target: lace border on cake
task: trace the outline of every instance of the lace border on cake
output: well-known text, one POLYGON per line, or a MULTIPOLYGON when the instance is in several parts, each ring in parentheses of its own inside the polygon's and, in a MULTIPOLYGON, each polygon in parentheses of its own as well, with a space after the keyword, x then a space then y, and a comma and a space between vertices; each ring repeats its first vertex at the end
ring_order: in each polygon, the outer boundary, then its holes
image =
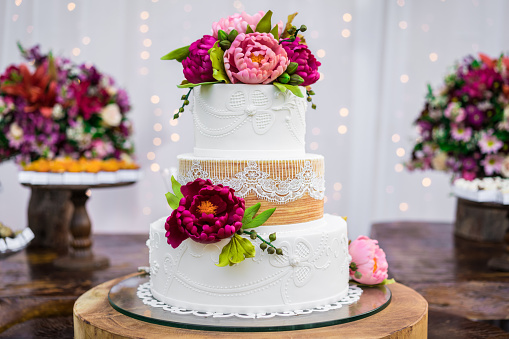
POLYGON ((324 199, 325 184, 323 174, 323 162, 321 170, 316 168, 317 164, 309 160, 265 161, 260 163, 256 161, 248 161, 244 164, 241 162, 235 163, 230 167, 224 167, 214 162, 192 160, 183 162, 181 161, 177 180, 183 185, 198 178, 209 179, 215 184, 221 184, 234 188, 236 196, 243 198, 253 192, 258 198, 282 204, 297 200, 307 193, 312 198, 319 200, 324 199), (238 171, 232 169, 241 166, 238 171))
POLYGON ((147 282, 140 285, 137 290, 137 295, 142 301, 146 305, 153 307, 161 308, 166 311, 177 314, 186 315, 192 315, 200 317, 212 317, 221 318, 232 317, 252 319, 257 318, 271 318, 277 316, 281 316, 285 317, 308 314, 315 312, 324 312, 341 308, 344 305, 349 305, 358 301, 362 293, 362 289, 354 285, 349 285, 348 294, 339 301, 318 307, 307 309, 282 312, 258 313, 232 313, 210 312, 205 312, 190 310, 175 306, 168 305, 154 298, 150 290, 150 282, 147 282))

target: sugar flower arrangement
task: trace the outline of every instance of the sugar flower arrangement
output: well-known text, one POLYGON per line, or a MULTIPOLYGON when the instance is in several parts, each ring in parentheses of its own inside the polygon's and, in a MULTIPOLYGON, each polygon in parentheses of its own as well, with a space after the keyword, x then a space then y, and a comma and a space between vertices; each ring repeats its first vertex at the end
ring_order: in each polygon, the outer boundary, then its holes
POLYGON ((470 56, 454 66, 453 70, 445 78, 444 85, 435 91, 429 85, 424 108, 416 121, 419 137, 412 153, 411 159, 406 165, 409 170, 420 169, 424 170, 431 169, 453 173, 453 179, 460 178, 471 180, 477 178, 501 176, 509 177, 509 57, 502 55, 498 58, 493 59, 481 53, 478 58, 470 56))
POLYGON ((222 249, 217 266, 221 267, 234 265, 255 256, 256 252, 254 244, 258 240, 260 249, 271 254, 283 255, 283 249, 274 247, 273 243, 276 239, 276 233, 269 234, 269 240, 264 239, 253 229, 260 226, 268 220, 274 212, 275 208, 266 210, 258 214, 260 202, 246 209, 244 198, 235 196, 235 192, 231 187, 220 185, 214 185, 211 181, 199 178, 182 186, 172 177, 172 192, 168 192, 166 196, 168 203, 173 210, 171 214, 167 219, 165 224, 167 243, 174 248, 179 247, 183 241, 187 239, 204 244, 216 243, 224 239, 231 239, 222 249))
MULTIPOLYGON (((273 26, 271 22, 272 10, 265 13, 261 11, 252 16, 244 12, 220 19, 212 24, 212 35, 206 35, 189 45, 175 50, 162 57, 163 60, 176 60, 182 63, 185 80, 177 87, 182 88, 189 88, 188 94, 182 96, 183 103, 178 112, 174 115, 174 120, 184 111, 184 107, 189 104, 189 95, 193 88, 201 85, 221 83, 232 84, 272 84, 284 93, 288 90, 300 97, 304 97, 298 86, 306 87, 307 100, 311 103, 314 93, 309 86, 319 80, 320 76, 318 68, 321 64, 309 50, 301 33, 307 30, 306 26, 302 25, 298 28, 291 24, 297 13, 289 15, 286 25, 281 21, 273 26)), ((311 108, 317 108, 313 103, 311 108)))
POLYGON ((388 265, 385 253, 378 245, 378 241, 365 236, 359 236, 357 239, 349 243, 349 253, 352 258, 350 265, 350 279, 361 285, 365 285, 369 286, 376 285, 385 285, 395 283, 394 279, 388 279, 388 265))
POLYGON ((34 161, 39 161, 39 165, 46 162, 40 160, 47 160, 57 164, 59 169, 70 161, 63 159, 117 159, 120 164, 132 164, 133 145, 130 140, 132 126, 126 115, 130 109, 129 98, 125 91, 116 87, 113 78, 99 72, 95 66, 87 64, 76 65, 66 58, 56 57, 51 53, 41 54, 39 45, 27 50, 18 44, 21 54, 27 62, 9 66, 0 77, 0 162, 13 157, 20 165, 27 166, 34 161))

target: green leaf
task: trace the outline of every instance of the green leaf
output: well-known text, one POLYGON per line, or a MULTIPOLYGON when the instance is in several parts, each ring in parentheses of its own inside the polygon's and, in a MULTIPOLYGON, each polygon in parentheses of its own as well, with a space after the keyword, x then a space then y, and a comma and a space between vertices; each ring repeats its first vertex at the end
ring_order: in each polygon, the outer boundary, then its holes
POLYGON ((299 97, 304 98, 304 96, 301 91, 299 87, 299 86, 290 85, 286 84, 279 83, 277 82, 273 82, 273 85, 277 87, 281 92, 285 93, 287 91, 285 90, 290 90, 293 94, 299 97))
POLYGON ((211 82, 207 82, 199 83, 197 84, 188 82, 184 84, 177 85, 178 88, 192 88, 203 85, 214 84, 220 83, 220 81, 213 81, 211 82))
POLYGON ((254 245, 247 239, 242 237, 235 233, 234 235, 228 243, 228 244, 224 246, 219 256, 219 263, 215 266, 222 267, 227 265, 231 266, 238 263, 242 262, 246 258, 250 258, 255 256, 256 252, 254 245))
POLYGON ((190 45, 189 45, 174 50, 167 54, 162 57, 161 56, 161 60, 176 60, 181 63, 184 59, 188 57, 189 53, 189 49, 190 45))
POLYGON ((171 179, 173 194, 180 200, 182 197, 183 199, 183 194, 181 192, 181 186, 182 186, 172 175, 171 179))
POLYGON ((271 19, 273 12, 270 10, 266 12, 266 13, 258 23, 255 30, 256 32, 265 33, 269 33, 271 29, 272 25, 271 24, 271 19))
POLYGON ((243 217, 242 222, 243 225, 248 223, 252 220, 254 216, 258 211, 260 209, 261 203, 258 203, 246 209, 243 217))
POLYGON ((178 197, 170 192, 169 192, 165 194, 167 201, 169 205, 173 210, 178 208, 180 200, 178 197))
POLYGON ((223 57, 225 52, 219 47, 219 41, 216 41, 213 47, 208 51, 212 65, 213 69, 213 77, 218 81, 224 81, 228 84, 230 82, 225 70, 223 57))
POLYGON ((287 22, 283 31, 282 38, 286 39, 286 38, 290 37, 290 33, 289 35, 287 31, 292 27, 292 24, 294 18, 295 18, 298 13, 299 12, 295 12, 295 13, 288 15, 287 22))
POLYGON ((247 25, 246 32, 246 34, 253 33, 254 33, 254 32, 250 25, 247 25))
POLYGON ((249 222, 245 225, 243 224, 242 228, 255 228, 260 226, 264 224, 272 215, 275 212, 276 208, 273 208, 266 210, 258 215, 250 222, 249 222))
POLYGON ((279 40, 279 36, 278 25, 277 23, 270 32, 276 40, 279 40))

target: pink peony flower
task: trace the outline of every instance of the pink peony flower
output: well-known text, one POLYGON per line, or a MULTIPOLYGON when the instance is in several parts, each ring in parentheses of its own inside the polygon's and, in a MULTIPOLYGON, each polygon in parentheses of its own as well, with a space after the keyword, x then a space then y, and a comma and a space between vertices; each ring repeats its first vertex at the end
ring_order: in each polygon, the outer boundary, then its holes
POLYGON ((320 73, 318 72, 318 68, 321 64, 315 57, 308 48, 307 45, 300 43, 300 39, 298 36, 295 41, 291 42, 287 41, 282 42, 281 44, 287 52, 290 62, 294 62, 298 64, 298 67, 296 73, 304 79, 304 82, 299 85, 301 86, 308 86, 313 84, 317 82, 320 77, 320 73))
POLYGON ((481 162, 484 168, 484 171, 487 176, 491 176, 496 173, 500 173, 501 172, 504 158, 502 156, 490 154, 491 155, 486 156, 481 162))
POLYGON ((224 56, 225 69, 229 78, 232 83, 261 84, 267 84, 273 81, 283 73, 290 62, 284 49, 270 33, 256 33, 239 34, 233 42, 228 50, 225 51, 224 56))
POLYGON ((503 142, 497 138, 497 137, 492 134, 494 132, 491 130, 486 133, 487 132, 483 132, 481 138, 478 142, 478 146, 480 147, 482 153, 486 154, 495 153, 499 151, 503 146, 503 142))
POLYGON ((183 71, 185 78, 192 83, 199 83, 211 81, 214 81, 212 65, 208 51, 218 39, 206 34, 200 39, 192 43, 189 48, 190 53, 188 57, 182 61, 183 71))
POLYGON ((242 227, 242 220, 245 210, 245 203, 244 199, 234 196, 234 190, 227 186, 219 185, 215 185, 209 180, 204 180, 199 178, 194 181, 187 184, 181 187, 181 192, 184 197, 180 200, 179 205, 167 219, 165 225, 167 241, 173 248, 177 248, 185 239, 190 238, 194 241, 201 243, 214 243, 226 238, 230 237, 242 227))
POLYGON ((451 132, 452 138, 455 140, 467 142, 471 139, 472 135, 472 128, 461 126, 463 125, 452 124, 451 127, 452 127, 451 132))
POLYGON ((455 102, 451 102, 447 107, 444 112, 444 115, 451 120, 455 122, 460 122, 464 120, 466 116, 466 110, 461 107, 459 103, 455 102))
POLYGON ((465 171, 462 171, 462 178, 469 181, 473 181, 476 177, 476 172, 467 171, 463 170, 465 171))
POLYGON ((359 236, 356 240, 352 241, 349 246, 349 252, 352 258, 350 273, 350 278, 362 284, 373 285, 383 282, 388 276, 388 265, 384 251, 378 246, 378 240, 373 240, 365 236, 359 236), (355 267, 355 271, 351 269, 353 265, 355 267))
MULTIPOLYGON (((260 11, 252 16, 249 15, 243 11, 242 14, 236 13, 226 18, 219 19, 219 22, 214 22, 212 26, 212 34, 214 38, 218 39, 218 31, 221 30, 225 31, 228 35, 234 28, 239 33, 246 33, 247 25, 249 25, 254 32, 258 23, 265 14, 266 12, 260 11)), ((284 29, 284 25, 281 20, 278 24, 278 29, 280 37, 284 29)))

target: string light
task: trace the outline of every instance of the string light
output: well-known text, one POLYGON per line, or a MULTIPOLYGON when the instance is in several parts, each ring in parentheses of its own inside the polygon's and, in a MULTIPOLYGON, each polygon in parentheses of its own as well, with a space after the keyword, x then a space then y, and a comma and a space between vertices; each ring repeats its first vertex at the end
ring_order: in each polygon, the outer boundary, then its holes
POLYGON ((403 0, 397 0, 397 5, 401 7, 403 7, 405 5, 405 1, 403 0))
POLYGON ((77 48, 73 48, 72 50, 72 54, 75 56, 78 56, 79 55, 81 51, 80 49, 76 47, 77 48))
POLYGON ((146 11, 142 11, 140 14, 140 18, 143 20, 147 20, 149 17, 149 13, 146 11))
POLYGON ((140 25, 140 32, 144 33, 148 32, 149 28, 148 25, 144 24, 142 25, 140 25))
POLYGON ((340 125, 338 128, 338 133, 341 134, 346 134, 347 132, 347 126, 345 125, 340 125))
POLYGON ((178 120, 176 119, 171 119, 169 122, 171 126, 177 126, 178 124, 178 120))
POLYGON ((148 152, 147 155, 147 159, 152 161, 153 160, 154 160, 156 156, 154 152, 148 152))
POLYGON ((403 202, 399 204, 399 207, 400 211, 404 212, 408 210, 409 207, 407 203, 403 202))
POLYGON ((154 124, 154 128, 153 126, 154 131, 158 132, 162 130, 162 124, 158 123, 154 124))
POLYGON ((340 200, 341 196, 341 193, 337 192, 334 192, 333 195, 333 200, 340 200))
POLYGON ((149 69, 146 67, 141 67, 139 71, 140 74, 143 75, 147 75, 149 73, 149 69))
POLYGON ((406 74, 402 74, 400 77, 400 81, 403 83, 407 83, 409 80, 409 76, 406 74))
POLYGON ((84 45, 88 45, 91 41, 90 37, 86 36, 84 38, 83 36, 82 42, 84 45))
POLYGON ((396 151, 397 156, 399 157, 403 157, 405 155, 405 151, 404 148, 398 148, 396 151))
POLYGON ((316 39, 319 37, 319 32, 315 30, 313 32, 312 30, 310 34, 311 38, 316 39))
POLYGON ((155 104, 159 103, 160 99, 159 96, 155 95, 152 95, 150 100, 151 100, 152 103, 155 104))
POLYGON ((386 187, 386 192, 387 194, 391 194, 394 193, 394 187, 390 185, 386 187))
POLYGON ((161 138, 156 137, 156 138, 153 139, 153 144, 156 146, 160 146, 162 142, 161 138))
POLYGON ((399 27, 404 30, 406 29, 408 25, 406 21, 400 21, 399 23, 399 27))
POLYGON ((316 142, 311 142, 310 147, 311 150, 317 150, 318 148, 318 143, 316 142))
POLYGON ((191 12, 192 10, 192 5, 190 4, 186 4, 184 7, 184 11, 187 12, 191 12))
POLYGON ((173 142, 178 142, 180 139, 180 135, 178 133, 174 133, 170 135, 172 136, 170 137, 173 142))
POLYGON ((334 183, 333 187, 335 191, 340 191, 342 188, 342 184, 339 182, 335 182, 337 183, 334 183))
POLYGON ((12 17, 12 21, 14 22, 18 20, 19 16, 18 14, 14 14, 12 17))
POLYGON ((145 47, 149 47, 153 44, 152 43, 151 39, 147 39, 149 38, 143 40, 143 44, 145 47))
MULTIPOLYGON (((151 208, 149 207, 144 207, 143 210, 143 214, 146 215, 150 215, 151 213, 151 208)), ((157 172, 156 170, 155 172, 157 172)))
POLYGON ((20 6, 22 4, 22 0, 15 0, 15 4, 16 6, 20 6))
POLYGON ((400 141, 400 136, 397 134, 393 134, 391 139, 392 139, 393 142, 396 143, 400 141))
POLYGON ((346 22, 350 22, 352 19, 352 15, 349 13, 345 13, 343 16, 343 20, 346 22))
POLYGON ((31 34, 33 30, 33 26, 29 25, 26 30, 27 30, 27 33, 31 34))
POLYGON ((316 54, 317 54, 318 57, 321 58, 325 57, 326 53, 325 50, 321 49, 319 49, 316 54))
POLYGON ((397 173, 398 171, 398 173, 403 171, 404 168, 403 165, 398 163, 399 164, 396 164, 394 168, 397 173))
POLYGON ((316 127, 312 129, 312 134, 315 135, 319 135, 321 131, 320 132, 320 128, 316 127))
POLYGON ((145 60, 149 59, 150 55, 151 54, 147 51, 143 51, 142 53, 141 51, 140 57, 144 60, 145 60))
POLYGON ((71 2, 69 3, 68 3, 67 7, 68 11, 73 11, 75 9, 76 5, 75 3, 71 2))
POLYGON ((425 187, 429 187, 431 184, 431 179, 427 177, 425 177, 424 179, 423 177, 422 184, 425 187))
POLYGON ((437 61, 438 60, 438 56, 437 53, 430 53, 429 55, 429 59, 433 62, 437 61))
POLYGON ((351 33, 349 29, 343 29, 341 33, 341 35, 345 38, 346 38, 350 37, 351 33))
POLYGON ((429 30, 429 26, 428 24, 424 24, 420 26, 422 27, 420 28, 424 31, 422 32, 428 32, 429 30))
POLYGON ((349 113, 349 110, 346 108, 341 108, 339 111, 340 116, 345 117, 347 117, 349 113))

